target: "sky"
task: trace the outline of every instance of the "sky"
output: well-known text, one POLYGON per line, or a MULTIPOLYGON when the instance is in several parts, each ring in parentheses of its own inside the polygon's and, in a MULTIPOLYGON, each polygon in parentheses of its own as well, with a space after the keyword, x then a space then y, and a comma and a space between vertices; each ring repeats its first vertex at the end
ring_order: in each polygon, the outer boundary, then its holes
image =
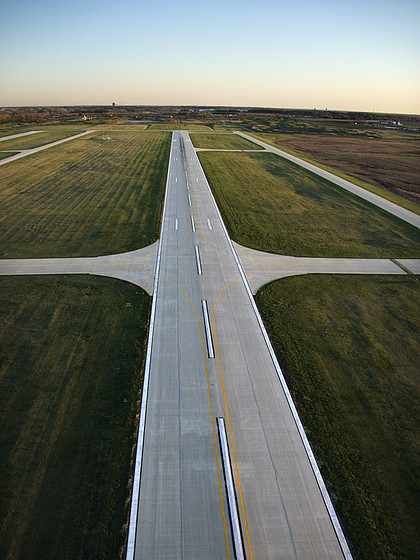
POLYGON ((77 105, 100 105, 115 102, 121 105, 162 105, 249 106, 411 113, 420 114, 420 0, 197 0, 0 0, 0 106, 77 105))

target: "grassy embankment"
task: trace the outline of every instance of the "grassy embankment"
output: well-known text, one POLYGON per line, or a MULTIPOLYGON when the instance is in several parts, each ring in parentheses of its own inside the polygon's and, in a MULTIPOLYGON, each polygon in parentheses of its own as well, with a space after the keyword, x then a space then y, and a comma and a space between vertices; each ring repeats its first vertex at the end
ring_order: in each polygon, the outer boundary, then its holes
MULTIPOLYGON (((139 288, 116 280, 91 277, 42 277, 1 277, 0 282, 0 320, 3 326, 0 338, 1 451, 0 486, 2 490, 0 532, 0 556, 20 560, 68 558, 90 559, 117 558, 126 535, 132 450, 135 441, 136 419, 151 299, 139 288)), ((92 254, 126 250, 148 244, 158 237, 170 142, 170 134, 121 133, 108 142, 101 141, 99 136, 75 141, 3 167, 1 192, 4 216, 1 235, 7 239, 8 256, 38 256, 92 254)))
POLYGON ((6 254, 6 258, 31 258, 65 256, 88 256, 113 253, 136 249, 154 242, 157 238, 160 221, 170 144, 170 133, 155 132, 114 132, 110 141, 103 141, 103 133, 95 133, 49 149, 4 166, 0 170, 1 179, 0 202, 0 255, 6 254))
MULTIPOLYGON (((256 298, 259 307, 328 484, 348 537, 353 545, 357 560, 415 560, 418 549, 416 535, 418 488, 416 477, 419 465, 417 429, 419 381, 416 372, 420 351, 418 340, 418 286, 413 277, 331 277, 322 275, 277 281, 261 289, 256 298)), ((231 236, 240 243, 264 250, 294 255, 372 257, 418 256, 418 234, 416 230, 279 158, 263 154, 216 154, 203 152, 199 155, 231 236)))
POLYGON ((194 147, 201 148, 221 150, 261 150, 261 147, 239 136, 232 134, 222 134, 214 133, 212 134, 191 134, 190 137, 194 147))
POLYGON ((122 527, 127 521, 131 451, 135 441, 136 419, 151 300, 140 288, 117 280, 92 277, 43 277, 0 277, 0 314, 3 327, 0 336, 0 392, 1 396, 0 477, 1 498, 0 517, 0 557, 12 560, 75 558, 84 559, 117 558, 126 537, 122 527))
POLYGON ((420 522, 419 447, 419 403, 420 394, 419 371, 420 346, 418 334, 419 286, 413 276, 395 277, 321 276, 290 277, 261 288, 256 300, 297 407, 346 533, 354 547, 356 560, 415 560, 420 554, 418 527, 420 522))
POLYGON ((418 179, 420 174, 419 151, 419 136, 411 133, 400 132, 368 131, 351 134, 344 132, 325 132, 317 134, 293 133, 285 134, 248 132, 254 137, 317 166, 410 210, 420 214, 420 189, 418 179))
POLYGON ((392 258, 415 257, 418 253, 419 234, 416 228, 397 219, 325 180, 273 154, 261 153, 226 153, 199 152, 199 157, 231 236, 235 241, 256 249, 296 256, 392 258))

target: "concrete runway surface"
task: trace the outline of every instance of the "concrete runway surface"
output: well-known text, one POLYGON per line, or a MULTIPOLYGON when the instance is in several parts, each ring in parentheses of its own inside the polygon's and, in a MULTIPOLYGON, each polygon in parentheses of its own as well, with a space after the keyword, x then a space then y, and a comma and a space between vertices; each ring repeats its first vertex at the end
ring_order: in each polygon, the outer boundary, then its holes
POLYGON ((135 540, 132 530, 129 538, 128 559, 222 559, 235 557, 216 419, 221 417, 225 422, 245 557, 249 559, 333 559, 351 557, 302 428, 247 286, 188 134, 174 132, 164 214, 160 241, 159 274, 151 347, 146 414, 144 418, 140 485, 135 540), (202 299, 207 301, 212 342, 210 348, 202 308, 202 299))

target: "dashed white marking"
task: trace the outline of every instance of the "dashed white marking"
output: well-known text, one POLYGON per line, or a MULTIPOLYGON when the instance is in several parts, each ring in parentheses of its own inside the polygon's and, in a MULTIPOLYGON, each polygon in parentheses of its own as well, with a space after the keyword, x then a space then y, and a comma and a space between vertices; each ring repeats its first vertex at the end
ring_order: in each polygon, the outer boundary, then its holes
POLYGON ((200 258, 199 247, 194 245, 195 253, 197 268, 197 273, 200 275, 202 275, 201 259, 200 258))
POLYGON ((212 336, 210 328, 209 316, 208 313, 207 302, 206 300, 202 300, 202 307, 205 326, 206 338, 207 341, 208 355, 210 359, 214 359, 215 357, 213 343, 212 336))
POLYGON ((175 181, 178 182, 178 178, 176 176, 175 181))
POLYGON ((210 219, 207 219, 207 222, 209 230, 213 230, 213 229, 210 219))
POLYGON ((189 194, 188 196, 188 202, 191 209, 191 198, 189 194))
POLYGON ((177 217, 175 220, 175 230, 177 231, 179 228, 179 221, 177 217))
POLYGON ((191 214, 191 220, 192 230, 194 234, 196 231, 195 221, 194 216, 195 215, 191 214))
POLYGON ((217 421, 222 453, 222 460, 227 492, 230 515, 231 520, 235 553, 235 558, 238 560, 245 560, 238 510, 231 465, 224 419, 218 416, 217 421))

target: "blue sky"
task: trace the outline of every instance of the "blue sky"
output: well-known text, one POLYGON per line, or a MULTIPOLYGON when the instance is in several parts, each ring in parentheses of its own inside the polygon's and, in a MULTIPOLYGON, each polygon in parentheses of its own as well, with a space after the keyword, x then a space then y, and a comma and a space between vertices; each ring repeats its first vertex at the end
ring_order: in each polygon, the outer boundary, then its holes
POLYGON ((108 104, 115 100, 120 104, 176 104, 293 107, 420 113, 420 2, 416 0, 318 0, 280 0, 146 1, 72 0, 0 0, 0 105, 47 105, 108 104))

